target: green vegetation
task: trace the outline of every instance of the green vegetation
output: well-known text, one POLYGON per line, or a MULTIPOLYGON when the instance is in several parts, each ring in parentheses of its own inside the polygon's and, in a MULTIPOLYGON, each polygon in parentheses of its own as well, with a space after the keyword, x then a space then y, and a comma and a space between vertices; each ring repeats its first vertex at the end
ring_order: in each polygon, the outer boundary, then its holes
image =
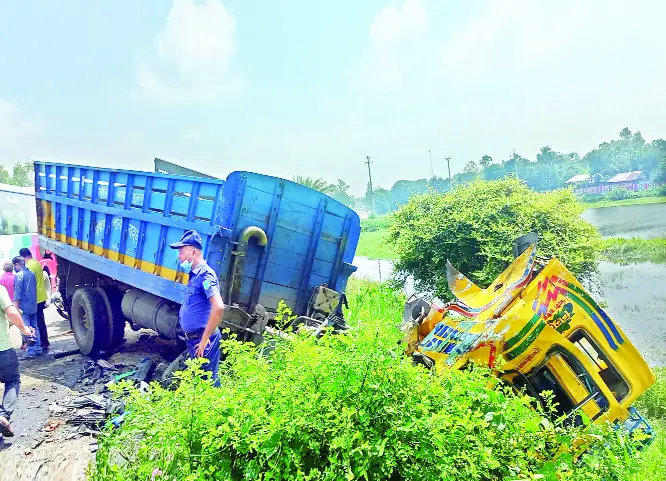
POLYGON ((127 418, 118 430, 109 426, 99 439, 99 451, 89 473, 91 481, 178 480, 395 480, 569 480, 573 481, 634 480, 649 467, 655 479, 665 479, 654 448, 632 457, 626 451, 628 441, 620 433, 594 426, 573 431, 553 425, 544 413, 533 409, 533 401, 506 388, 489 389, 490 374, 485 370, 436 372, 413 366, 396 345, 402 334, 395 327, 404 299, 385 286, 361 281, 350 284, 348 291, 353 330, 347 335, 326 336, 318 341, 307 334, 272 342, 273 350, 268 359, 253 345, 227 341, 224 346, 229 355, 221 367, 222 386, 215 389, 192 370, 182 373, 179 388, 169 392, 153 382, 150 394, 143 394, 123 383, 114 389, 128 391, 127 418), (565 452, 554 462, 550 461, 560 445, 569 446, 575 438, 591 444, 592 448, 574 469, 571 453, 565 452))
POLYGON ((629 239, 621 238, 611 238, 602 240, 602 257, 608 261, 621 264, 647 262, 662 264, 666 264, 666 239, 655 238, 651 239, 633 238, 629 239))
POLYGON ((389 215, 379 216, 378 217, 372 216, 366 219, 361 220, 361 228, 362 232, 372 232, 380 230, 388 230, 392 221, 393 221, 393 216, 389 215))
MULTIPOLYGON (((515 153, 505 159, 494 159, 487 155, 482 156, 480 160, 468 159, 463 171, 454 175, 452 180, 436 176, 426 179, 398 180, 389 189, 374 185, 375 214, 382 215, 395 211, 408 202, 412 196, 436 192, 449 192, 452 184, 456 187, 480 180, 494 180, 517 177, 533 190, 546 191, 563 188, 567 180, 578 174, 589 173, 594 183, 608 179, 619 172, 643 170, 653 182, 666 181, 666 139, 658 139, 646 143, 640 132, 632 132, 625 127, 616 139, 601 143, 597 148, 582 156, 575 152, 561 153, 545 145, 531 159, 515 153)), ((306 177, 301 179, 307 184, 316 182, 316 188, 350 207, 369 211, 373 210, 373 196, 368 183, 364 196, 356 197, 348 192, 349 186, 341 179, 335 185, 321 179, 314 180, 306 177)), ((666 187, 661 187, 661 193, 654 193, 658 188, 636 193, 623 189, 619 189, 602 197, 591 195, 581 195, 582 199, 587 202, 622 200, 627 196, 666 196, 666 187)), ((405 159, 411 162, 419 162, 419 159, 405 159)), ((440 166, 445 166, 446 162, 441 159, 440 166)))
POLYGON ((539 234, 539 253, 544 256, 556 256, 580 279, 590 278, 596 271, 602 237, 595 228, 580 217, 583 208, 571 191, 563 190, 538 194, 515 178, 491 182, 479 181, 445 194, 428 194, 414 198, 394 216, 395 220, 391 226, 391 240, 395 242, 398 258, 395 267, 399 279, 412 275, 417 283, 417 289, 429 291, 447 297, 446 260, 480 285, 489 285, 506 267, 512 260, 512 241, 521 235, 534 231, 539 234))
MULTIPOLYGON (((645 416, 652 420, 663 423, 666 423, 666 367, 661 367, 654 370, 657 380, 655 384, 645 393, 639 399, 637 403, 637 407, 641 412, 645 416)), ((666 424, 663 425, 664 428, 666 428, 666 424)))
POLYGON ((637 400, 636 406, 641 414, 645 416, 652 425, 656 433, 656 438, 654 442, 642 456, 642 465, 640 471, 633 476, 632 481, 660 480, 666 478, 666 367, 663 367, 654 369, 657 380, 655 384, 637 400))
POLYGON ((392 260, 397 259, 397 253, 394 247, 390 241, 390 231, 387 229, 376 230, 376 231, 362 232, 356 252, 356 255, 363 256, 373 259, 387 259, 392 260))
POLYGON ((586 208, 598 208, 611 207, 624 206, 648 204, 658 203, 662 203, 666 202, 666 196, 656 196, 652 197, 640 197, 617 200, 603 200, 591 202, 585 202, 584 204, 586 208))
POLYGON ((336 187, 321 178, 315 179, 298 175, 293 178, 293 181, 300 184, 328 195, 332 194, 336 187))
POLYGON ((10 173, 4 166, 0 165, 0 183, 26 187, 34 185, 34 167, 32 162, 27 161, 25 162, 19 162, 15 163, 10 173))

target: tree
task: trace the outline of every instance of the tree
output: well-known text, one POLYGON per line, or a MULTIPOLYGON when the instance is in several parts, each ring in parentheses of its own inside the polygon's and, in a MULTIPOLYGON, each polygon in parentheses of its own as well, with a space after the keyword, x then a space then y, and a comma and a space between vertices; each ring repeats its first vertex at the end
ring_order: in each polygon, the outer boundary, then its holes
POLYGON ((330 196, 336 200, 350 207, 354 207, 355 203, 354 197, 348 194, 349 185, 341 179, 338 179, 337 184, 333 186, 333 190, 330 196))
POLYGON ((493 161, 492 157, 491 157, 488 155, 484 155, 479 162, 479 166, 480 165, 482 169, 486 169, 493 161))
POLYGON ((293 181, 300 184, 321 192, 327 195, 332 194, 335 190, 335 186, 331 184, 320 178, 314 179, 309 177, 305 177, 298 175, 293 178, 293 181))
POLYGON ((479 171, 479 167, 477 163, 475 161, 471 160, 465 166, 463 170, 464 173, 478 173, 479 171))
POLYGON ((537 164, 540 164, 550 166, 554 165, 558 160, 562 160, 562 155, 555 151, 549 146, 543 146, 540 150, 536 157, 537 164))
MULTIPOLYGON (((500 165, 496 164, 491 164, 484 170, 483 175, 484 180, 496 180, 506 176, 507 172, 500 165)), ((513 175, 514 173, 512 170, 508 175, 513 175)))
POLYGON ((19 186, 26 187, 34 185, 34 167, 32 162, 28 161, 22 163, 18 162, 14 165, 12 173, 12 184, 19 186))
POLYGON ((4 166, 0 165, 0 183, 9 184, 11 181, 11 176, 4 166))
POLYGON ((390 190, 391 210, 396 209, 402 205, 406 204, 411 196, 428 192, 429 188, 429 183, 427 179, 419 179, 414 181, 408 180, 400 180, 396 182, 390 190))
POLYGON ((413 197, 408 204, 395 213, 391 228, 391 241, 395 244, 399 257, 395 267, 398 279, 403 280, 412 275, 417 284, 417 288, 443 296, 449 294, 446 277, 446 259, 482 287, 489 285, 506 267, 512 260, 512 241, 521 235, 534 231, 540 236, 539 255, 544 256, 556 255, 573 273, 583 279, 592 276, 596 270, 600 250, 601 238, 597 230, 579 216, 583 208, 571 191, 561 190, 545 193, 535 192, 518 179, 510 178, 497 181, 478 181, 445 194, 434 193, 413 197))
POLYGON ((619 134, 620 139, 625 140, 627 140, 631 138, 632 134, 629 128, 628 127, 624 127, 619 134))

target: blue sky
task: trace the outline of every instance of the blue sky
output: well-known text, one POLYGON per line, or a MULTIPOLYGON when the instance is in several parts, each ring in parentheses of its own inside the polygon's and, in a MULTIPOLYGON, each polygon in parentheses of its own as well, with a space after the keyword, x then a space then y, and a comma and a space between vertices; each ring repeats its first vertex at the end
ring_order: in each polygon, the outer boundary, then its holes
POLYGON ((397 179, 426 177, 429 173, 428 149, 432 150, 436 174, 446 176, 445 157, 451 155, 453 171, 487 153, 498 160, 509 156, 513 148, 532 159, 540 145, 582 153, 617 134, 623 126, 642 131, 647 140, 666 135, 665 96, 666 40, 660 28, 666 9, 659 1, 589 1, 494 0, 461 2, 450 0, 283 1, 275 2, 244 0, 82 1, 78 0, 22 1, 0 0, 0 164, 11 165, 15 160, 40 159, 123 168, 150 169, 157 155, 222 177, 234 170, 251 170, 290 178, 295 174, 346 180, 357 194, 364 192, 367 176, 363 162, 366 155, 373 156, 374 182, 388 189, 397 179))

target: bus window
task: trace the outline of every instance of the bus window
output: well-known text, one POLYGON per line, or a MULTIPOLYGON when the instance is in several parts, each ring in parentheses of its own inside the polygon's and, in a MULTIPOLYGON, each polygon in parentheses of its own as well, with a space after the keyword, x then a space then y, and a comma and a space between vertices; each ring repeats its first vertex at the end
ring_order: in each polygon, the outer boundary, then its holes
POLYGON ((560 347, 556 347, 549 353, 544 364, 525 376, 517 376, 514 380, 515 386, 520 389, 526 389, 532 396, 536 396, 543 406, 543 400, 542 393, 548 391, 552 392, 556 419, 565 416, 571 416, 565 421, 576 426, 582 425, 583 421, 577 410, 585 412, 593 420, 609 409, 608 401, 584 367, 576 357, 560 347))
POLYGON ((569 339, 590 361, 595 367, 599 375, 619 403, 629 394, 629 387, 627 383, 608 358, 591 337, 584 331, 580 329, 570 335, 569 339))
POLYGON ((2 205, 2 209, 0 209, 0 235, 25 234, 37 232, 37 223, 34 196, 18 193, 4 191, 0 191, 0 205, 2 205))

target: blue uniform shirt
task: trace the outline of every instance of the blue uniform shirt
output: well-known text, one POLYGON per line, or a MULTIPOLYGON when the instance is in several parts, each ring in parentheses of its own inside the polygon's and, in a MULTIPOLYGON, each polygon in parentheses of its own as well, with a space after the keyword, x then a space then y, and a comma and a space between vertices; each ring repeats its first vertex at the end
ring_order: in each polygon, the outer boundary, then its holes
POLYGON ((179 319, 181 327, 185 333, 190 333, 205 328, 212 308, 209 299, 216 294, 220 295, 219 285, 217 275, 214 271, 204 260, 191 271, 184 300, 179 313, 179 319))
POLYGON ((25 267, 15 275, 14 282, 14 301, 19 302, 19 307, 24 314, 31 315, 37 313, 37 287, 36 278, 33 272, 25 267))

